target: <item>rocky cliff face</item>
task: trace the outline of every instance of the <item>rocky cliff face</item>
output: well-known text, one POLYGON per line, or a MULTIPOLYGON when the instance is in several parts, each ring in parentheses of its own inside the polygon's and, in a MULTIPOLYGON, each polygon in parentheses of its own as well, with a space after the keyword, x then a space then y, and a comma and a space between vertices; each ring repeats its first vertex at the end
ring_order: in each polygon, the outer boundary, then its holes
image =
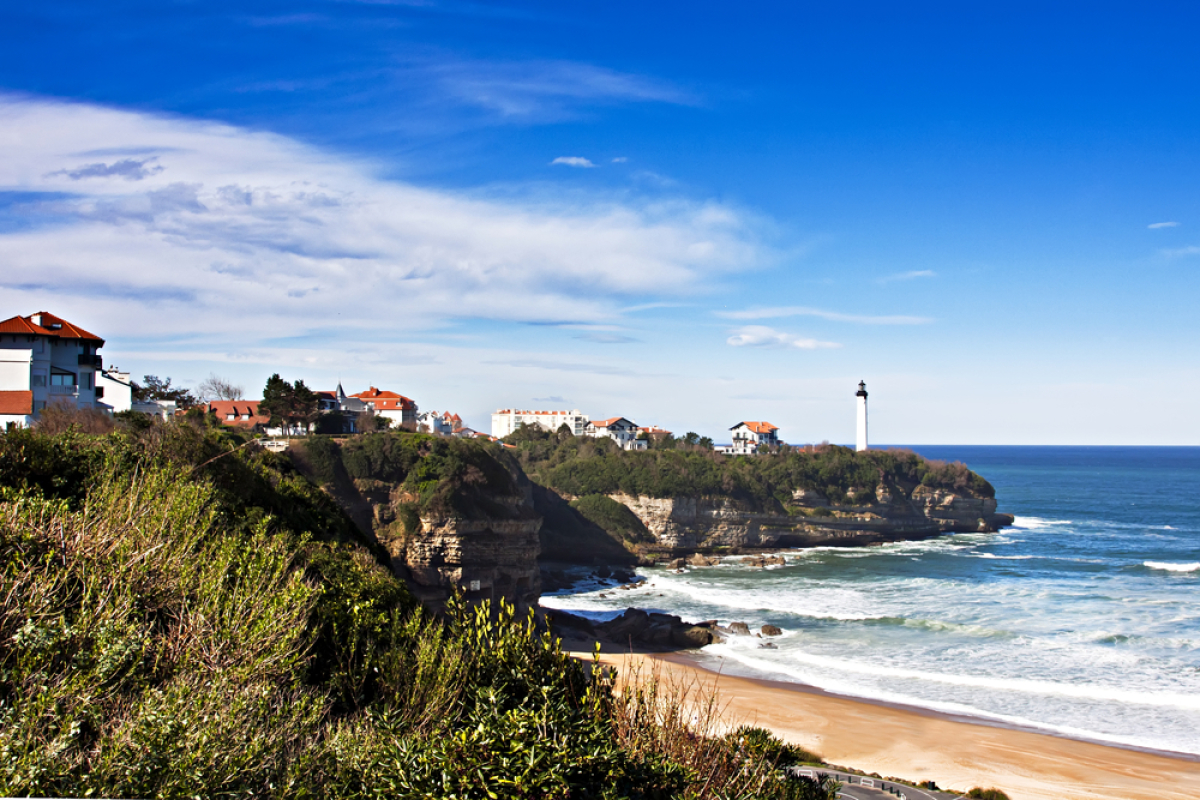
POLYGON ((896 487, 879 486, 869 504, 831 506, 820 493, 797 489, 790 505, 792 513, 764 513, 746 509, 733 499, 684 497, 653 498, 616 494, 610 496, 633 510, 655 537, 658 544, 676 553, 722 548, 745 549, 845 544, 850 545, 924 538, 950 532, 994 531, 1013 523, 1012 515, 997 513, 995 498, 977 498, 918 485, 910 493, 896 487))
POLYGON ((411 591, 427 606, 438 609, 458 589, 469 600, 505 600, 521 609, 536 604, 540 594, 540 571, 537 560, 540 551, 539 534, 543 519, 534 512, 528 493, 494 498, 494 514, 467 517, 451 514, 417 515, 415 519, 402 519, 402 509, 414 500, 408 493, 380 481, 355 481, 364 500, 372 509, 374 534, 391 556, 393 571, 406 579, 411 591))

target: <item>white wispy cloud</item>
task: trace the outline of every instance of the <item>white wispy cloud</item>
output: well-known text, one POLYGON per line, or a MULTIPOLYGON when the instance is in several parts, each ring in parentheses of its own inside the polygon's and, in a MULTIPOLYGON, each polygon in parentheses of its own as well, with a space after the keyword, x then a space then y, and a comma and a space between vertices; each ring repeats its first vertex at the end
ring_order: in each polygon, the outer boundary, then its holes
POLYGON ((736 347, 761 347, 792 348, 808 350, 835 348, 842 347, 839 343, 823 341, 801 337, 765 326, 753 325, 742 327, 733 331, 727 340, 728 345, 736 347))
POLYGON ((876 281, 880 283, 888 283, 900 281, 907 281, 922 278, 936 277, 936 273, 932 270, 925 270, 913 270, 882 277, 876 281))
POLYGON ((629 160, 627 157, 615 157, 611 159, 611 163, 625 163, 629 160))
POLYGON ((552 165, 563 165, 580 168, 593 168, 597 166, 594 163, 585 157, 569 156, 561 156, 554 159, 549 163, 552 165))
POLYGON ((1200 255, 1200 246, 1193 245, 1178 248, 1164 249, 1160 251, 1164 256, 1171 258, 1200 255))
POLYGON ((573 116, 580 105, 637 102, 697 105, 697 98, 690 93, 651 77, 621 72, 581 62, 557 60, 527 60, 523 61, 471 60, 436 57, 414 63, 414 68, 436 84, 442 96, 497 113, 505 117, 554 117, 573 116))
POLYGON ((1165 221, 1150 224, 1146 227, 1149 229, 1160 229, 1177 227, 1180 223, 1176 221, 1165 221))
POLYGON ((459 319, 609 323, 632 303, 684 297, 722 274, 754 266, 763 258, 754 229, 739 213, 719 205, 681 201, 629 202, 495 198, 430 189, 379 177, 375 167, 283 137, 222 124, 43 99, 0 95, 0 190, 21 193, 23 226, 0 230, 0 288, 9 309, 86 308, 89 324, 111 336, 155 330, 162 338, 185 337, 247 348, 257 339, 328 332, 375 337, 428 328, 459 319))
POLYGON ((934 320, 925 317, 898 315, 868 315, 848 314, 801 306, 789 306, 787 307, 771 307, 723 312, 717 312, 717 316, 732 319, 744 319, 748 320, 778 318, 797 316, 810 316, 832 321, 876 325, 911 325, 928 324, 934 320))

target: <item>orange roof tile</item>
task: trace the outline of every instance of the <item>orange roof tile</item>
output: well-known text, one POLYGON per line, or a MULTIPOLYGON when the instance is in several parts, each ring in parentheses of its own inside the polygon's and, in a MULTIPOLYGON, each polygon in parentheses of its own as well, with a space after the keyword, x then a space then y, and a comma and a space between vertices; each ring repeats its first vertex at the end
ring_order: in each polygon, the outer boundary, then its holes
POLYGON ((773 425, 768 422, 760 421, 743 421, 732 427, 730 430, 733 430, 743 425, 753 432, 759 434, 764 434, 778 429, 778 427, 773 425))
POLYGON ((33 392, 29 390, 5 390, 0 392, 0 415, 32 415, 33 397, 33 392))
POLYGON ((218 421, 226 425, 240 427, 252 427, 259 424, 267 424, 270 418, 269 414, 260 414, 258 408, 260 401, 236 400, 232 401, 212 401, 207 404, 207 410, 215 415, 218 421), (226 418, 231 414, 235 414, 239 418, 230 420, 226 418))
POLYGON ((59 317, 48 312, 38 312, 38 314, 25 317, 16 316, 0 322, 0 333, 6 333, 36 335, 70 339, 75 339, 95 341, 103 345, 105 340, 59 317), (32 317, 40 315, 41 324, 36 324, 32 321, 32 317))

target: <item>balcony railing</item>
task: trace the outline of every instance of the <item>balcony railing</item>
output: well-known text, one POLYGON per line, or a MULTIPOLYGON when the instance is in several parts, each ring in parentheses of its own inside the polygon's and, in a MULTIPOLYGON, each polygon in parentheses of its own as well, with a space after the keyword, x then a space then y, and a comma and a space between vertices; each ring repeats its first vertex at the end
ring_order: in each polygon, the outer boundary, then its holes
POLYGON ((78 387, 69 385, 51 385, 49 388, 49 394, 56 396, 78 396, 78 387))
POLYGON ((83 354, 79 354, 78 359, 78 366, 90 366, 98 369, 102 367, 103 362, 101 355, 83 354))

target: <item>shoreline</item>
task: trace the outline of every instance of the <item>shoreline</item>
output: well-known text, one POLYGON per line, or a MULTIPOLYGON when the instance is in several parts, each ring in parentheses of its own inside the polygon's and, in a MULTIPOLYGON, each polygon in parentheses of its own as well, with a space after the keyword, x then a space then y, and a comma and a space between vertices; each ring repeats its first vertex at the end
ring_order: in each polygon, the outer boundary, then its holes
POLYGON ((862 696, 832 692, 814 685, 799 682, 727 673, 713 668, 691 651, 680 650, 643 654, 653 658, 680 664, 685 667, 697 669, 714 676, 723 676, 756 683, 769 688, 815 695, 886 708, 958 723, 1016 731, 1173 759, 1200 763, 1200 754, 1166 750, 1065 733, 971 714, 949 712, 917 705, 862 696))
MULTIPOLYGON (((717 694, 727 724, 751 724, 769 729, 782 738, 817 753, 830 764, 912 781, 935 780, 942 789, 964 791, 976 786, 1001 788, 1014 800, 1187 800, 1200 794, 1200 756, 1086 740, 1002 722, 895 703, 835 694, 814 686, 783 681, 738 676, 716 671, 686 652, 602 652, 601 662, 627 674, 632 666, 658 673, 675 684, 692 685, 717 694)), ((590 661, 590 641, 576 640, 562 644, 575 657, 590 661)))

